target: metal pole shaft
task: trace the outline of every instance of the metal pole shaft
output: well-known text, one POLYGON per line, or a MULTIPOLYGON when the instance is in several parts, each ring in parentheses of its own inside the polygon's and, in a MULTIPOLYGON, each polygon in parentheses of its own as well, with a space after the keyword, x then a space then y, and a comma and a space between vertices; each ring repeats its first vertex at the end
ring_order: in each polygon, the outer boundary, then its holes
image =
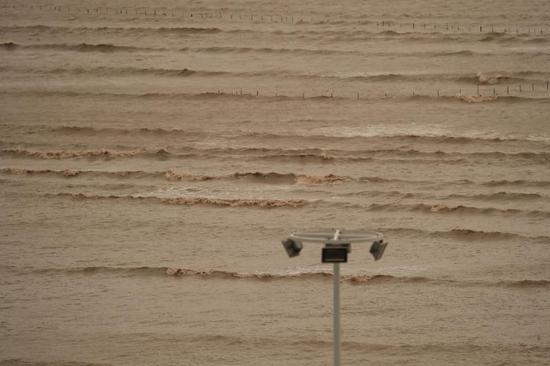
POLYGON ((334 358, 334 366, 340 366, 340 263, 333 263, 333 287, 334 291, 333 328, 333 336, 334 358))

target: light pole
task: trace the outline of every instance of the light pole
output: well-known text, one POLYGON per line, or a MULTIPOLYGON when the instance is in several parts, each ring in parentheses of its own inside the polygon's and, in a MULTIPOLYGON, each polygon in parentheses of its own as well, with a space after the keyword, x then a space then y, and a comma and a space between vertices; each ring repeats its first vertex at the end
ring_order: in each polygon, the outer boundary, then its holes
POLYGON ((322 250, 322 263, 333 263, 333 350, 334 366, 340 366, 340 263, 346 263, 348 255, 351 251, 351 244, 371 242, 370 252, 373 256, 375 260, 379 260, 382 256, 388 243, 384 241, 382 233, 367 231, 348 231, 337 229, 335 230, 326 230, 304 233, 293 233, 286 239, 281 242, 289 257, 294 257, 299 255, 303 247, 302 242, 309 242, 324 243, 325 245, 322 250))

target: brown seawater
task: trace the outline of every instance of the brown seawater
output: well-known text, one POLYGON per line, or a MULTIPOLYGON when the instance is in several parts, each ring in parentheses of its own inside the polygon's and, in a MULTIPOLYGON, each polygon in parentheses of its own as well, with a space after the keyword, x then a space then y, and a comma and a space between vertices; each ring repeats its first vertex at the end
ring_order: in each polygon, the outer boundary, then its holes
POLYGON ((356 245, 342 271, 342 365, 415 365, 545 365, 550 357, 550 90, 550 3, 546 1, 303 1, 91 1, 28 2, 0 0, 0 365, 325 365, 331 362, 332 267, 320 264, 320 247, 307 244, 299 257, 289 260, 279 242, 291 232, 317 228, 367 228, 383 232, 390 244, 382 261, 373 262, 366 246, 356 245))

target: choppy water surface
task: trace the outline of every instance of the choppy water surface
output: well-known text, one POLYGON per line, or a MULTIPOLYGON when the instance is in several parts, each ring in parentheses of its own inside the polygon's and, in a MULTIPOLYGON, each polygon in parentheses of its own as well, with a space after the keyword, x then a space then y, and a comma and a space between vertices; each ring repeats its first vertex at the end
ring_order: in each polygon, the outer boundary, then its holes
POLYGON ((342 291, 343 365, 414 365, 544 365, 550 358, 550 125, 550 7, 548 1, 485 1, 299 2, 219 1, 13 2, 0 1, 0 292, 0 365, 327 365, 331 359, 332 267, 320 264, 320 246, 307 244, 300 257, 289 260, 278 242, 292 231, 329 227, 366 228, 382 231, 390 244, 383 260, 372 262, 366 246, 356 245, 343 269, 342 291))

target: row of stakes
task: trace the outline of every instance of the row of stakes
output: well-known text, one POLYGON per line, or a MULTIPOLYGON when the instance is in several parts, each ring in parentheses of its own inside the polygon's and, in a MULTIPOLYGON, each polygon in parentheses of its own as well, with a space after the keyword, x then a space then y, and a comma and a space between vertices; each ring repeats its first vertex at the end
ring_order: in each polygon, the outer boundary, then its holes
MULTIPOLYGON (((533 92, 537 91, 534 83, 532 83, 530 88, 524 88, 523 84, 518 84, 515 89, 510 87, 510 85, 506 85, 506 92, 497 91, 496 87, 492 87, 492 93, 482 92, 479 85, 477 87, 475 96, 479 97, 488 96, 496 97, 506 95, 513 95, 515 90, 520 93, 526 92, 530 89, 533 92)), ((237 96, 254 96, 253 93, 243 92, 243 89, 233 89, 230 94, 218 89, 216 94, 221 95, 229 94, 237 96)), ((448 94, 444 94, 438 89, 436 89, 432 96, 442 97, 449 96, 448 94)), ((313 98, 317 97, 334 98, 334 91, 327 95, 315 95, 313 98)), ((413 88, 411 96, 430 96, 425 94, 419 94, 413 88)), ((461 87, 457 95, 461 97, 466 96, 473 96, 468 94, 464 94, 461 87)), ((545 89, 543 91, 550 92, 550 83, 548 80, 545 85, 545 89)), ((355 93, 353 99, 361 100, 360 93, 355 93)), ((275 97, 286 97, 287 95, 278 94, 277 90, 274 94, 275 97)), ((384 92, 384 97, 392 97, 391 93, 387 92, 384 92)), ((260 97, 260 91, 256 89, 255 96, 260 97)), ((302 99, 306 99, 306 94, 304 91, 301 96, 302 99)), ((345 98, 344 96, 339 98, 345 98)))
MULTIPOLYGON (((431 25, 423 23, 419 25, 415 23, 399 23, 399 29, 408 26, 414 30, 420 27, 424 29, 443 30, 461 32, 467 31, 471 34, 472 30, 477 31, 479 26, 479 33, 513 33, 520 34, 518 33, 537 34, 544 35, 544 31, 542 27, 529 27, 525 28, 517 26, 503 26, 499 28, 494 25, 478 25, 480 26, 449 24, 450 23, 442 24, 435 24, 431 25)), ((376 23, 378 28, 383 27, 391 28, 397 25, 397 23, 385 21, 376 23)))
MULTIPOLYGON (((213 13, 209 12, 189 11, 179 8, 158 8, 136 7, 123 7, 119 8, 103 7, 90 8, 84 7, 57 6, 47 5, 35 6, 31 5, 27 7, 23 6, 13 6, 9 8, 19 8, 17 7, 54 11, 59 13, 76 14, 105 15, 126 15, 165 16, 202 19, 219 18, 240 19, 249 19, 253 21, 267 21, 283 23, 294 23, 294 16, 270 15, 243 15, 225 14, 221 11, 213 13)), ((299 20, 303 21, 303 17, 299 20)))
MULTIPOLYGON (((186 11, 180 8, 165 8, 129 7, 114 8, 108 7, 98 7, 94 8, 44 5, 31 5, 27 7, 33 9, 48 10, 58 12, 65 12, 69 14, 112 15, 124 15, 167 16, 199 19, 222 18, 233 20, 249 19, 252 21, 267 21, 281 23, 295 23, 294 16, 272 15, 242 15, 226 14, 222 11, 216 12, 198 12, 186 11)), ((514 33, 544 34, 544 29, 541 27, 500 26, 490 25, 465 25, 445 23, 446 24, 408 23, 402 23, 384 20, 375 22, 377 27, 390 28, 409 28, 414 30, 418 29, 431 30, 442 30, 459 32, 464 31, 472 32, 472 29, 481 33, 487 32, 496 33, 514 33)), ((302 17, 297 21, 303 21, 302 17)), ((321 23, 327 19, 318 21, 321 23)))

